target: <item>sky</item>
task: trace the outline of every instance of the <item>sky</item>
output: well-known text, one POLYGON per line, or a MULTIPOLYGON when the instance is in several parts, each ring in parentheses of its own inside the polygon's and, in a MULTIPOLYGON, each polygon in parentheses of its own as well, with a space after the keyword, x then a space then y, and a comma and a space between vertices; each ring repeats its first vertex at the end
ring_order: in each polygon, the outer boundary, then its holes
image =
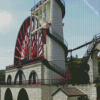
MULTIPOLYGON (((91 40, 95 34, 100 33, 100 0, 65 0, 66 13, 64 18, 63 21, 64 25, 63 30, 64 37, 68 44, 68 49, 72 49, 85 43, 91 40)), ((0 5, 0 69, 5 69, 6 66, 13 64, 14 58, 14 53, 16 41, 19 29, 24 20, 29 16, 30 16, 31 12, 30 11, 31 9, 39 0, 1 0, 0 5)), ((85 53, 88 46, 73 52, 73 56, 78 55, 78 57, 83 57, 83 56, 85 53)))

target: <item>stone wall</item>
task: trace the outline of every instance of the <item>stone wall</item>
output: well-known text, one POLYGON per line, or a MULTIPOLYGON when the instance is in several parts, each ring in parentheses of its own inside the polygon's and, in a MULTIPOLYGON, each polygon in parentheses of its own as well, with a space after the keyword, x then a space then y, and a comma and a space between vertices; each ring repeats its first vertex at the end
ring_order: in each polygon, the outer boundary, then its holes
POLYGON ((41 63, 35 63, 37 64, 33 64, 25 66, 21 68, 17 68, 9 70, 6 70, 6 76, 5 81, 7 81, 8 76, 11 75, 12 79, 13 82, 15 79, 15 77, 18 71, 21 70, 22 70, 25 76, 26 80, 29 80, 29 76, 32 71, 34 70, 37 74, 38 79, 41 79, 41 63))
POLYGON ((95 85, 96 84, 92 84, 88 85, 83 85, 75 86, 83 92, 84 93, 88 95, 86 96, 88 96, 90 100, 97 100, 97 91, 95 85))
POLYGON ((19 87, 21 86, 16 86, 14 87, 1 87, 1 92, 2 90, 1 95, 1 100, 4 100, 5 96, 5 93, 8 88, 9 88, 12 94, 13 100, 17 100, 18 96, 19 93, 22 88, 24 88, 26 91, 29 98, 29 100, 41 100, 41 87, 39 86, 30 86, 32 87, 28 86, 30 87, 27 86, 23 87, 25 86, 19 87))
POLYGON ((87 61, 88 65, 89 63, 90 69, 88 73, 90 77, 90 82, 92 82, 93 83, 96 79, 98 76, 98 69, 97 56, 98 52, 99 54, 100 48, 100 43, 97 43, 94 49, 94 51, 89 58, 88 63, 87 61))
POLYGON ((90 69, 88 73, 89 74, 90 82, 94 83, 92 82, 94 81, 93 76, 93 65, 91 57, 90 57, 88 61, 88 63, 90 67, 90 69))
POLYGON ((5 73, 6 77, 5 81, 7 82, 7 79, 10 74, 12 78, 12 80, 10 81, 14 82, 15 81, 15 77, 17 73, 19 70, 23 71, 24 75, 25 75, 25 79, 28 80, 29 80, 30 73, 34 70, 36 72, 37 76, 36 80, 37 79, 45 79, 45 84, 49 84, 48 78, 49 79, 63 79, 63 77, 62 77, 58 74, 51 70, 41 63, 35 63, 37 64, 33 64, 25 66, 24 66, 21 68, 17 68, 5 71, 7 72, 5 73))
POLYGON ((45 84, 51 84, 52 82, 51 82, 52 80, 50 81, 47 80, 47 79, 55 79, 53 80, 54 81, 54 83, 59 83, 59 79, 64 79, 63 77, 56 73, 57 73, 49 69, 49 68, 47 68, 46 66, 42 65, 41 72, 43 74, 41 75, 41 79, 46 79, 45 81, 45 84), (56 79, 56 80, 55 80, 56 79))
MULTIPOLYGON (((1 95, 1 100, 4 100, 6 90, 9 88, 10 89, 12 94, 13 100, 17 100, 18 95, 20 90, 23 88, 25 89, 29 98, 29 100, 53 100, 52 94, 56 92, 58 89, 59 88, 63 87, 61 86, 57 86, 47 85, 37 86, 33 85, 35 86, 17 86, 11 87, 13 86, 9 87, 11 86, 7 87, 1 87, 1 92, 2 90, 1 95)), ((97 96, 95 84, 90 84, 92 85, 86 85, 72 86, 68 86, 71 87, 75 87, 82 91, 83 93, 87 94, 87 95, 89 98, 89 100, 97 100, 97 96)), ((76 99, 80 96, 74 96, 76 97, 71 96, 73 97, 68 97, 68 100, 78 100, 76 99)), ((57 100, 62 100, 59 98, 63 96, 62 95, 60 92, 61 96, 60 97, 59 95, 57 100)), ((65 87, 66 89, 68 88, 66 87, 65 87)), ((65 96, 64 96, 65 98, 67 97, 65 96)), ((56 98, 55 96, 54 98, 56 98)))

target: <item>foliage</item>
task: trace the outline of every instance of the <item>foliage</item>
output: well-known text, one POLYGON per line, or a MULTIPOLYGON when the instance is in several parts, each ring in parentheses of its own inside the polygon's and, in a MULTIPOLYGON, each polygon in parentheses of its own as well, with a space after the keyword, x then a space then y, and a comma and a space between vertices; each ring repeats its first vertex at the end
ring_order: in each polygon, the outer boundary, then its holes
POLYGON ((71 72, 72 77, 71 75, 72 78, 71 83, 74 84, 88 84, 89 82, 89 77, 88 73, 84 71, 86 68, 87 72, 89 69, 88 65, 86 63, 86 59, 76 58, 72 59, 68 62, 68 71, 72 71, 71 72))
MULTIPOLYGON (((74 84, 82 84, 82 83, 84 84, 87 83, 85 84, 89 83, 89 77, 88 73, 87 73, 89 70, 90 68, 88 64, 87 63, 87 58, 83 58, 85 59, 81 58, 73 57, 67 62, 68 64, 68 71, 72 71, 71 72, 72 77, 71 75, 72 79, 71 82, 74 84), (87 72, 85 72, 86 70, 87 72)), ((100 57, 97 57, 98 67, 98 71, 100 76, 100 57)), ((99 83, 100 83, 100 81, 98 81, 98 79, 94 82, 99 83)))
POLYGON ((0 83, 3 81, 5 81, 5 71, 4 70, 0 70, 0 83))

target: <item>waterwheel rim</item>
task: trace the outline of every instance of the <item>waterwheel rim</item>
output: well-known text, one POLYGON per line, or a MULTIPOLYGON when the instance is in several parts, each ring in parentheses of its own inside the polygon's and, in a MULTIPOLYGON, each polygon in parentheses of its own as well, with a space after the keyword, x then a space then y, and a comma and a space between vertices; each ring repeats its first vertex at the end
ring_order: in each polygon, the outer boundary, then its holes
POLYGON ((32 17, 29 16, 29 17, 24 20, 23 24, 22 24, 17 37, 15 48, 14 61, 14 65, 15 65, 24 59, 31 60, 37 57, 44 56, 44 45, 46 42, 46 29, 42 30, 44 29, 40 29, 38 32, 37 30, 36 32, 35 30, 38 28, 39 24, 38 20, 36 18, 32 17), (33 31, 33 33, 31 35, 31 31, 32 33, 33 31))

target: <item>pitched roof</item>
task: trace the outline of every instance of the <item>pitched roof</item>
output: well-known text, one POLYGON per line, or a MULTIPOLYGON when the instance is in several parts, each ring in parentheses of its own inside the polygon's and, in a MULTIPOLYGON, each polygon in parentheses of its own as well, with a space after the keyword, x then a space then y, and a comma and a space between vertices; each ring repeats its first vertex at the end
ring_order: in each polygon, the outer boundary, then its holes
POLYGON ((68 96, 87 96, 87 95, 77 88, 60 88, 56 90, 52 95, 53 96, 60 90, 68 96))

